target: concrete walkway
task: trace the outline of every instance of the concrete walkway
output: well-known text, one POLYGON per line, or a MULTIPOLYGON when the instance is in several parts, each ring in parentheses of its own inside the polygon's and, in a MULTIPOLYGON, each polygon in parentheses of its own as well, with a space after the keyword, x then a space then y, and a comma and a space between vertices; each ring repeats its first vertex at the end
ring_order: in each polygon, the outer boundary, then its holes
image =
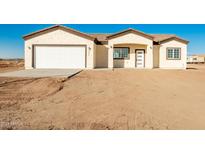
POLYGON ((81 69, 32 69, 28 70, 22 70, 10 72, 2 73, 0 73, 0 77, 35 77, 33 78, 38 77, 58 77, 56 76, 61 77, 69 77, 73 76, 81 71, 81 69))

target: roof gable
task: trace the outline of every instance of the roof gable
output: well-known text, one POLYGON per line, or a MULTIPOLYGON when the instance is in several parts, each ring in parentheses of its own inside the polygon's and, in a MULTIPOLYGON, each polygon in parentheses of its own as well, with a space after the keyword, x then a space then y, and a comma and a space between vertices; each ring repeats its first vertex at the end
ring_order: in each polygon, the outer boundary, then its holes
POLYGON ((94 41, 95 39, 95 38, 89 35, 78 31, 61 25, 56 25, 54 26, 40 30, 29 34, 24 36, 23 37, 24 40, 27 40, 41 35, 46 34, 53 31, 58 30, 59 30, 59 29, 75 35, 88 39, 94 41))
POLYGON ((182 43, 187 44, 190 42, 188 41, 183 39, 176 36, 171 37, 160 41, 159 42, 160 44, 168 42, 174 40, 182 43))
POLYGON ((142 36, 149 39, 153 40, 154 37, 148 34, 146 34, 140 31, 136 30, 130 28, 130 29, 125 30, 111 35, 107 36, 107 38, 108 40, 122 36, 123 36, 127 34, 134 33, 134 34, 142 36))

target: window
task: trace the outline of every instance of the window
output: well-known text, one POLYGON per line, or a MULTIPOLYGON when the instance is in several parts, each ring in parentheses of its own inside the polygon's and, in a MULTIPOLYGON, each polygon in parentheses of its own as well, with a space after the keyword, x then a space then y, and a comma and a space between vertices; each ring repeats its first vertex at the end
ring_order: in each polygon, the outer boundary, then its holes
POLYGON ((113 57, 115 59, 125 59, 129 58, 129 48, 125 47, 127 48, 124 47, 122 48, 114 48, 113 57))
POLYGON ((179 48, 167 48, 167 59, 172 60, 177 60, 181 59, 181 49, 179 48))

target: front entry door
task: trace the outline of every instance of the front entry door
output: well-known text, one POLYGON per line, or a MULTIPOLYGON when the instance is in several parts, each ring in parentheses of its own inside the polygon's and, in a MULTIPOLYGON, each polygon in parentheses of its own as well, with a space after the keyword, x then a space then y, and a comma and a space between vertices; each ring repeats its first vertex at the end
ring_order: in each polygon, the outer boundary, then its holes
POLYGON ((145 59, 144 56, 145 51, 140 49, 137 49, 136 52, 135 56, 136 54, 136 67, 139 68, 144 68, 144 62, 145 64, 144 59, 145 59))

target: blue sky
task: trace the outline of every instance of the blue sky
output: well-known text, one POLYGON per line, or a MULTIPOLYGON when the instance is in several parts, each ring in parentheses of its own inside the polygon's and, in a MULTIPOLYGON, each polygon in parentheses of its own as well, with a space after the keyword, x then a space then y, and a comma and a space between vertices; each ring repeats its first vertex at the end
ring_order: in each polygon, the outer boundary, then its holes
MULTIPOLYGON (((86 33, 113 33, 130 28, 134 28, 143 32, 153 34, 174 34, 178 35, 178 36, 190 41, 189 45, 188 46, 188 54, 203 53, 205 53, 205 24, 64 24, 64 25, 86 33)), ((47 27, 52 26, 52 24, 0 24, 0 58, 23 58, 24 56, 24 40, 23 42, 22 36, 27 34, 47 27)))

